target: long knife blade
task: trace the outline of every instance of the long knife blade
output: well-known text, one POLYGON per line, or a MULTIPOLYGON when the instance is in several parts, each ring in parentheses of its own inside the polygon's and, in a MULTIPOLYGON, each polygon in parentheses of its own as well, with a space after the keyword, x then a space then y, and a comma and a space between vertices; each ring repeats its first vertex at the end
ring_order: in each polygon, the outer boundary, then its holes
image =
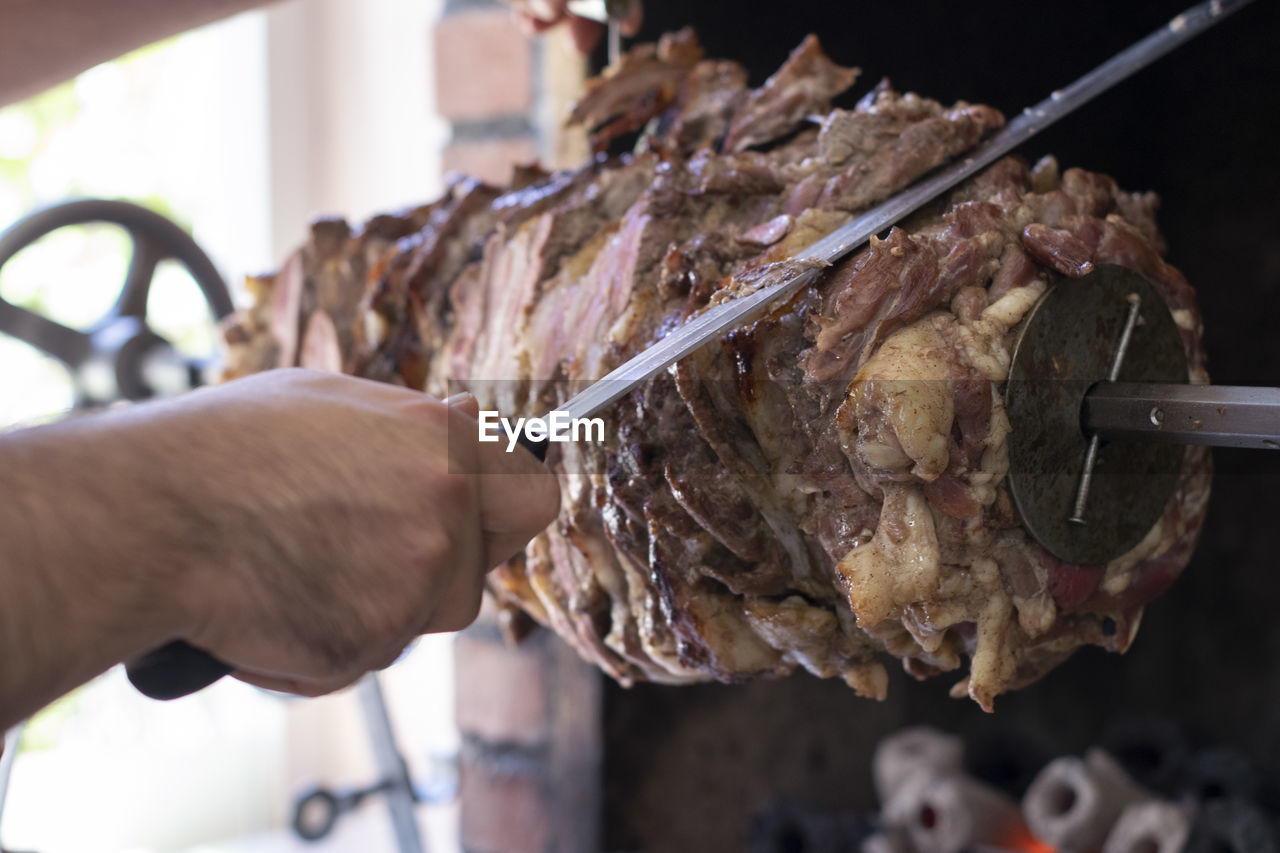
MULTIPOLYGON (((868 240, 1017 147, 1090 100, 1243 7, 1253 0, 1206 0, 1172 19, 1169 23, 1018 115, 1003 129, 964 156, 861 215, 801 251, 796 258, 831 263, 865 244, 868 240)), ((747 294, 706 309, 569 400, 559 409, 574 418, 585 418, 599 412, 649 378, 729 330, 751 320, 776 300, 785 300, 817 280, 820 271, 810 268, 794 275, 785 275, 747 294)))

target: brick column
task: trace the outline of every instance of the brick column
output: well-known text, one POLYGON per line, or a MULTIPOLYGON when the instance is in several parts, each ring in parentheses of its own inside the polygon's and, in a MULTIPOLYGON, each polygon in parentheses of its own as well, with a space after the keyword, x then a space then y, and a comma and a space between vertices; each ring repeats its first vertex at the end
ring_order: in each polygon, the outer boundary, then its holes
POLYGON ((538 628, 515 648, 504 641, 491 608, 487 606, 476 624, 458 636, 455 648, 457 721, 463 739, 460 760, 460 840, 467 853, 582 853, 599 850, 602 785, 601 760, 602 687, 600 674, 551 633, 538 628))
MULTIPOLYGON (((576 853, 600 849, 602 676, 551 633, 537 629, 517 647, 505 643, 488 601, 476 624, 458 636, 455 647, 456 717, 462 740, 460 760, 460 842, 466 853, 576 853)), ((444 170, 457 170, 499 185, 509 180, 513 164, 540 159, 547 165, 573 165, 586 159, 583 133, 563 133, 559 125, 582 86, 584 63, 568 46, 567 33, 531 40, 520 34, 508 8, 495 0, 448 0, 434 35, 438 112, 452 124, 451 138, 443 153, 444 170)))
POLYGON ((495 0, 447 0, 443 16, 435 30, 437 108, 440 115, 452 123, 452 136, 442 155, 444 171, 457 170, 493 183, 504 183, 509 179, 512 165, 537 159, 539 143, 533 120, 537 88, 536 45, 519 31, 508 8, 495 0))

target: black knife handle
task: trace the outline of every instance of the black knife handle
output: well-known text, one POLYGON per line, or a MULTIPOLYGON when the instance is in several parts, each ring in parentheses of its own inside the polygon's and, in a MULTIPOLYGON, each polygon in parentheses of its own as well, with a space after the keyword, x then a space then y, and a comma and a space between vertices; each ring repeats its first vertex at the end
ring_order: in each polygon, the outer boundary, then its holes
POLYGON ((545 462, 550 442, 545 439, 540 441, 536 441, 528 437, 526 431, 521 431, 517 438, 517 444, 527 450, 537 458, 539 462, 545 462))
POLYGON ((199 691, 232 672, 234 668, 209 654, 181 640, 176 640, 126 663, 126 672, 130 681, 139 692, 153 699, 170 700, 199 691))

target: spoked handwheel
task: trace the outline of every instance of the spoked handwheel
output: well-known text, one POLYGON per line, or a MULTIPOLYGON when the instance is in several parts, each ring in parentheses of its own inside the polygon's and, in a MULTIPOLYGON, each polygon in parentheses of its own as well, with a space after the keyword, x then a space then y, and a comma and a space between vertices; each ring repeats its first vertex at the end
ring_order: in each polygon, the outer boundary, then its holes
POLYGON ((174 393, 201 385, 205 363, 181 355, 171 343, 149 327, 146 317, 148 298, 159 262, 171 259, 182 265, 195 281, 216 321, 232 313, 233 307, 228 288, 206 254, 190 236, 169 219, 130 202, 89 199, 58 204, 33 213, 0 234, 0 268, 22 250, 51 233, 65 227, 101 222, 122 227, 134 249, 123 286, 115 305, 86 331, 76 330, 0 298, 0 333, 8 334, 61 361, 70 371, 76 390, 76 409, 96 408, 118 400, 141 400, 174 393))

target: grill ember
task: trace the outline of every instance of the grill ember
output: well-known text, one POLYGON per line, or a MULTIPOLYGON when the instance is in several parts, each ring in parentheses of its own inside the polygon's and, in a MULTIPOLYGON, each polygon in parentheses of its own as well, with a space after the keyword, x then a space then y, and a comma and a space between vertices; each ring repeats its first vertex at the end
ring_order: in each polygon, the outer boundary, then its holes
MULTIPOLYGON (((1105 566, 1064 565, 1031 541, 1014 517, 1005 485, 1007 420, 1000 396, 1016 324, 1051 283, 1087 274, 1096 263, 1117 263, 1143 274, 1166 299, 1183 333, 1195 381, 1205 379, 1199 312, 1185 279, 1161 259, 1153 195, 1124 193, 1106 176, 1008 157, 823 275, 818 285, 662 374, 609 412, 605 443, 552 446, 548 462, 564 476, 561 518, 490 580, 498 601, 549 626, 619 681, 682 683, 782 675, 800 667, 876 698, 887 692, 886 652, 918 678, 970 668, 954 690, 990 709, 997 694, 1034 681, 1085 643, 1123 652, 1134 638, 1144 604, 1168 586, 1188 560, 1208 500, 1208 454, 1190 449, 1177 494, 1148 536, 1131 552, 1105 566)), ((569 384, 597 378, 713 301, 750 288, 764 266, 777 262, 976 143, 1004 120, 992 107, 959 103, 950 107, 879 84, 851 109, 833 109, 830 100, 852 86, 857 71, 833 65, 810 36, 759 90, 736 63, 704 59, 690 31, 637 48, 593 83, 571 118, 590 127, 595 147, 642 128, 635 152, 553 174, 521 167, 506 188, 460 178, 434 203, 352 227, 324 220, 279 274, 249 281, 258 301, 227 327, 229 375, 294 364, 332 369, 442 394, 459 382, 506 415, 541 415, 566 399, 569 384)))

